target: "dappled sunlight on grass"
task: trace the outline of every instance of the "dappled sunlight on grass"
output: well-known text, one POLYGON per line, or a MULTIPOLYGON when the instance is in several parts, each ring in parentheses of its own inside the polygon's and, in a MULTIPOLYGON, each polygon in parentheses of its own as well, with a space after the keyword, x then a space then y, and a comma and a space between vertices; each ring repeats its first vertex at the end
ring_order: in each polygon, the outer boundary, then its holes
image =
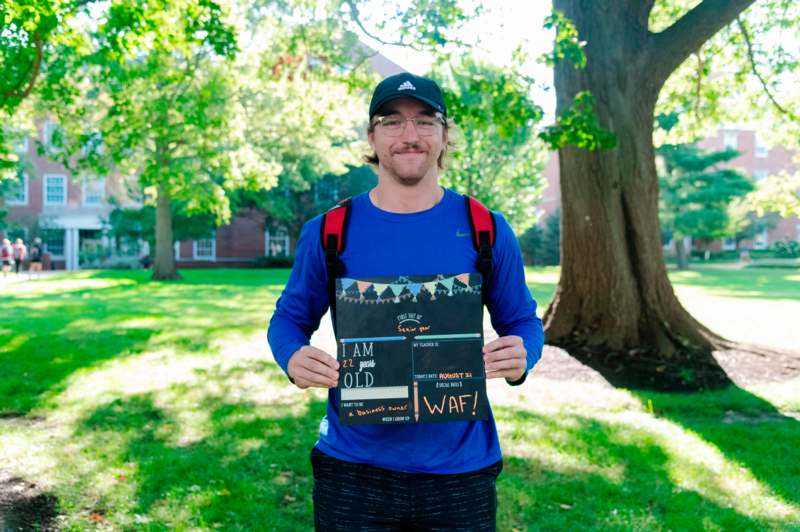
MULTIPOLYGON (((57 496, 65 530, 97 529, 92 513, 102 515, 101 529, 241 529, 302 530, 311 528, 311 473, 308 454, 317 437, 327 395, 323 390, 302 391, 291 385, 267 352, 265 325, 289 271, 189 272, 178 283, 151 283, 139 272, 86 272, 61 278, 74 283, 49 295, 30 284, 15 285, 21 292, 9 298, 13 314, 0 331, 0 364, 8 374, 0 381, 0 412, 25 414, 0 421, 0 469, 34 482, 57 496)), ((498 482, 498 530, 546 529, 551 530, 602 529, 732 530, 787 529, 800 522, 800 422, 789 415, 800 411, 800 379, 699 394, 656 394, 614 388, 606 383, 553 380, 534 373, 522 387, 509 387, 498 378, 488 384, 505 458, 504 471, 498 482)), ((703 308, 705 299, 731 301, 704 288, 705 272, 681 273, 678 291, 690 307, 703 308)), ((558 268, 528 269, 526 277, 539 301, 556 287, 558 268)), ((760 300, 745 297, 730 312, 755 308, 760 300)), ((746 289, 741 279, 733 281, 732 292, 746 289)), ((771 280, 762 290, 775 290, 782 285, 771 280)), ((769 305, 784 304, 770 292, 769 305)))
MULTIPOLYGON (((549 507, 558 513, 565 513, 565 523, 574 528, 585 526, 611 527, 620 513, 650 522, 651 528, 694 529, 698 502, 707 510, 708 527, 750 528, 755 522, 787 525, 800 519, 800 506, 784 498, 747 468, 728 458, 716 445, 678 423, 650 413, 641 401, 630 410, 618 410, 623 403, 614 400, 607 409, 604 399, 615 394, 600 395, 595 402, 578 413, 574 407, 583 401, 572 396, 584 385, 560 382, 561 400, 540 409, 537 405, 554 399, 547 393, 538 392, 549 385, 540 378, 528 392, 528 408, 504 406, 495 409, 509 467, 499 486, 512 502, 517 496, 506 493, 517 485, 535 485, 537 512, 549 507), (719 508, 717 512, 710 512, 710 505, 719 508), (554 413, 563 404, 566 411, 554 413)), ((537 520, 535 514, 519 506, 508 511, 509 522, 518 527, 537 520)), ((700 402, 695 398, 695 408, 701 409, 700 402)))
POLYGON ((13 332, 7 337, 0 336, 0 366, 7 370, 6 377, 0 384, 0 411, 28 411, 63 389, 63 379, 73 372, 102 365, 103 361, 161 349, 173 349, 178 353, 214 352, 211 346, 216 340, 231 335, 246 334, 266 329, 266 321, 285 280, 286 272, 252 271, 237 272, 234 278, 226 272, 187 272, 184 281, 173 284, 147 282, 146 272, 83 272, 18 284, 6 304, 10 317, 5 325, 13 332))
MULTIPOLYGON (((264 512, 257 507, 279 508, 286 496, 298 502, 299 498, 297 478, 308 484, 307 454, 314 441, 325 398, 323 391, 305 393, 290 385, 275 363, 268 361, 262 333, 248 337, 228 338, 214 346, 219 354, 180 355, 164 350, 108 361, 89 372, 79 372, 69 379, 63 392, 49 399, 49 423, 58 428, 39 441, 34 429, 25 443, 12 431, 0 431, 0 462, 15 464, 20 474, 35 475, 43 485, 52 485, 64 500, 84 508, 72 515, 72 524, 85 527, 90 510, 103 509, 105 517, 120 527, 133 525, 136 514, 166 526, 226 519, 215 504, 237 496, 248 501, 238 519, 250 512, 251 526, 256 527, 264 512), (291 472, 292 483, 273 483, 274 479, 291 472), (301 460, 280 455, 300 453, 301 460)), ((296 524, 297 513, 284 517, 274 516, 271 522, 296 524)))

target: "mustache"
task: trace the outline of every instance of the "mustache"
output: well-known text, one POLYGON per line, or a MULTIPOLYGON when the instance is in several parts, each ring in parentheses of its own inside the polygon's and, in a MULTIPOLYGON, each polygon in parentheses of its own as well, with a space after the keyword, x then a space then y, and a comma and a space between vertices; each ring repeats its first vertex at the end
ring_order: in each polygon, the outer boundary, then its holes
POLYGON ((421 144, 416 142, 405 142, 403 146, 393 150, 393 153, 402 153, 412 151, 419 151, 424 152, 425 150, 421 144))

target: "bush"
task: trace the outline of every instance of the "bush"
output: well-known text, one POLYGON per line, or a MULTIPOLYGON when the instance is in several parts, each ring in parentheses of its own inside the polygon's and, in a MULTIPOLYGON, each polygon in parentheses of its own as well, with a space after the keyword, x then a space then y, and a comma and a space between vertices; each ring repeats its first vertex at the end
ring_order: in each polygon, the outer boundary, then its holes
POLYGON ((789 240, 782 241, 779 241, 774 244, 773 249, 777 258, 796 258, 800 257, 800 242, 789 240))
POLYGON ((289 268, 293 267, 294 261, 294 256, 263 256, 256 258, 254 263, 256 268, 289 268))
POLYGON ((544 222, 544 226, 534 225, 527 230, 518 238, 523 255, 524 264, 528 265, 558 265, 560 262, 560 211, 558 210, 547 217, 544 222))

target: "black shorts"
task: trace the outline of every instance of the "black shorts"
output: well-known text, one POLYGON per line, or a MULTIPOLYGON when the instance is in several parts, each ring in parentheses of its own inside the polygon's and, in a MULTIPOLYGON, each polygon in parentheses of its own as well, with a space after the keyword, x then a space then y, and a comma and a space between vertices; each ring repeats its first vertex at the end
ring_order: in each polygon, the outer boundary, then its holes
POLYGON ((496 527, 496 480, 502 469, 502 461, 473 472, 447 475, 399 472, 335 459, 314 448, 311 453, 314 481, 313 493, 315 525, 317 531, 377 531, 398 530, 465 531, 494 531, 496 527))

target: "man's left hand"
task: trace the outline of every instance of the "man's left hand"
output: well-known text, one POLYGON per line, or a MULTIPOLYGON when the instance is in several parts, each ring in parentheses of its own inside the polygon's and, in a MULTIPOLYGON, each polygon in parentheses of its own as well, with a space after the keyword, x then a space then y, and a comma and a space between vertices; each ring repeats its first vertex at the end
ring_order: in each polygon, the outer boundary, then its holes
POLYGON ((501 337, 487 344, 483 348, 485 369, 487 378, 505 378, 512 382, 519 380, 525 372, 526 366, 526 353, 521 336, 511 336, 501 337))

